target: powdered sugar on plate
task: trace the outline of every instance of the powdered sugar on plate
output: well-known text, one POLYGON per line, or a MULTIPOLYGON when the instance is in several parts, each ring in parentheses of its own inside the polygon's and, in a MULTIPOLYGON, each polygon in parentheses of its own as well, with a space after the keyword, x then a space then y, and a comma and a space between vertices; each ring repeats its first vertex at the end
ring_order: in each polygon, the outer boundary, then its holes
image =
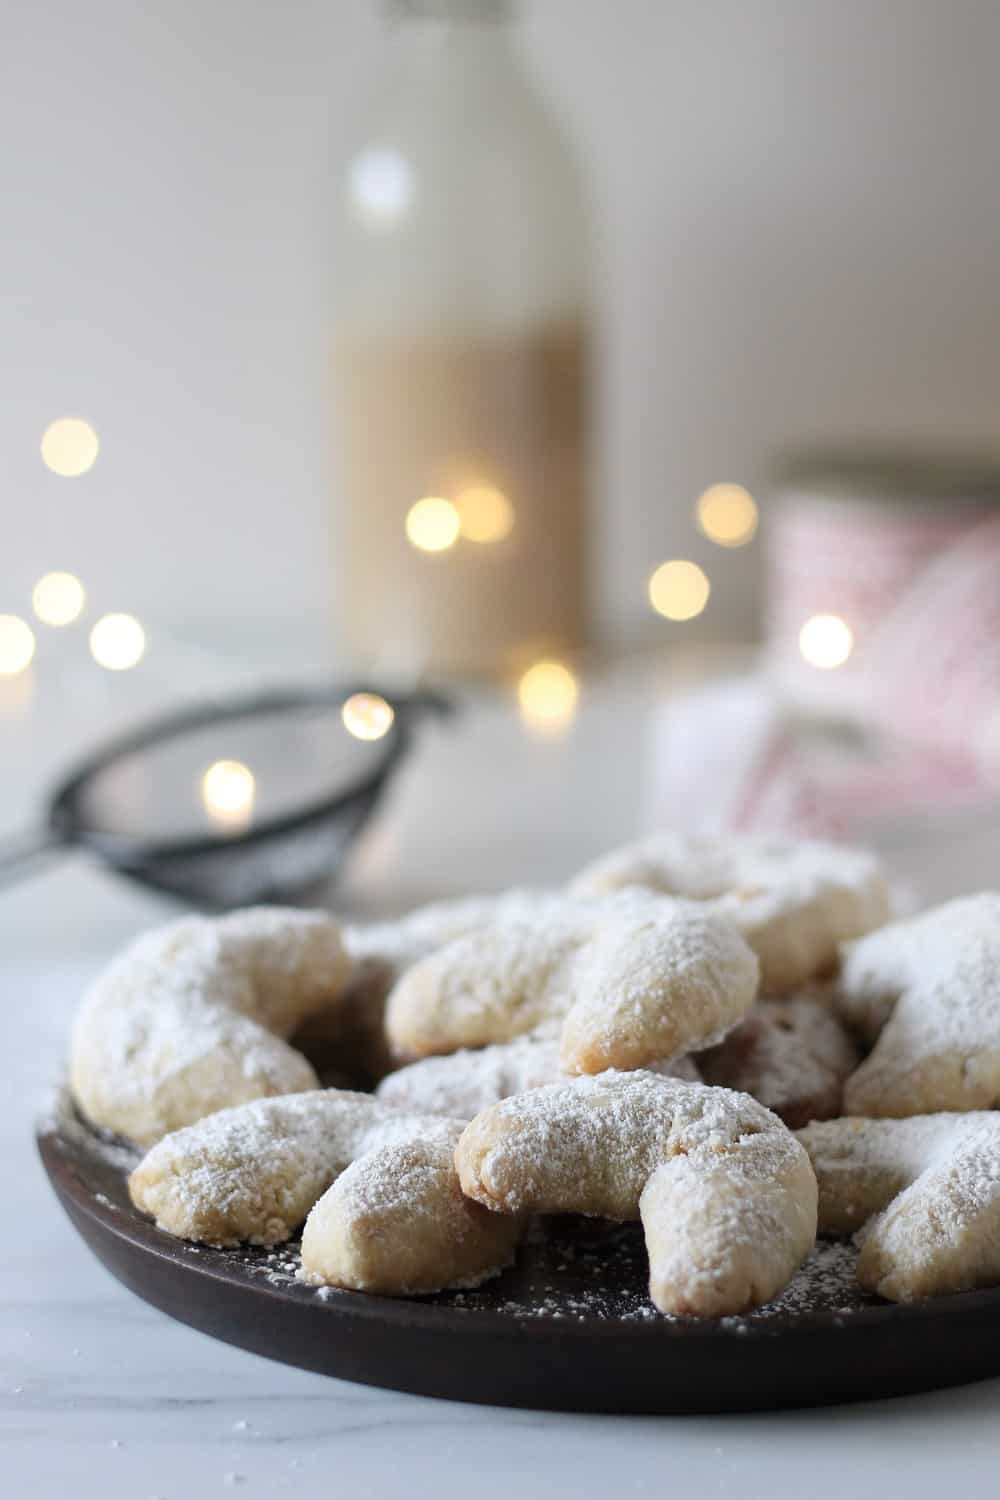
MULTIPOLYGON (((473 1318, 482 1313, 513 1318, 660 1324, 666 1328, 677 1321, 658 1312, 647 1296, 648 1265, 641 1226, 636 1223, 614 1225, 598 1219, 558 1216, 533 1221, 514 1266, 478 1289, 437 1294, 420 1302, 464 1311, 473 1318)), ((224 1250, 188 1245, 156 1230, 128 1199, 127 1178, 136 1154, 80 1123, 66 1092, 54 1099, 40 1126, 40 1135, 56 1138, 59 1151, 91 1194, 97 1214, 114 1213, 118 1229, 136 1226, 160 1254, 170 1254, 196 1274, 201 1270, 314 1303, 318 1314, 358 1295, 330 1287, 311 1288, 299 1281, 300 1251, 297 1239, 273 1249, 247 1247, 224 1250)), ((738 1336, 763 1323, 788 1327, 805 1315, 829 1313, 845 1320, 862 1308, 885 1305, 881 1299, 861 1292, 852 1279, 857 1252, 848 1241, 821 1241, 780 1297, 745 1317, 723 1319, 720 1326, 738 1336)))
MULTIPOLYGON (((637 1225, 608 1226, 589 1221, 586 1226, 552 1219, 545 1221, 545 1240, 528 1251, 537 1268, 527 1288, 514 1295, 498 1296, 499 1288, 452 1294, 436 1299, 471 1312, 500 1312, 517 1319, 599 1320, 606 1322, 657 1322, 670 1325, 688 1321, 658 1312, 646 1293, 647 1266, 641 1230, 637 1225)), ((850 1241, 822 1240, 816 1246, 780 1297, 744 1316, 722 1318, 717 1325, 738 1334, 762 1323, 779 1322, 785 1325, 797 1318, 825 1312, 847 1317, 866 1307, 881 1305, 881 1300, 861 1293, 853 1276, 858 1253, 850 1241)))

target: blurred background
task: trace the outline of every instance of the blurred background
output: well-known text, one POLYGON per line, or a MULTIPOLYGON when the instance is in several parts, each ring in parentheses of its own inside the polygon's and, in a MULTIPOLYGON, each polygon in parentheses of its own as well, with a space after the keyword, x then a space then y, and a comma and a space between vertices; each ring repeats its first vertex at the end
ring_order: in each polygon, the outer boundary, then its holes
MULTIPOLYGON (((712 566, 715 595, 700 628, 722 638, 754 629, 759 597, 755 560, 715 552, 690 526, 696 496, 712 482, 737 481, 759 494, 775 451, 817 439, 869 436, 996 444, 1000 405, 1000 195, 996 190, 1000 13, 991 0, 614 0, 528 0, 521 6, 523 55, 580 159, 593 203, 594 269, 602 340, 596 497, 596 608, 601 630, 617 641, 662 634, 644 594, 650 569, 675 553, 712 566)), ((0 427, 6 474, 3 585, 12 610, 46 568, 73 567, 98 599, 192 631, 324 629, 331 605, 327 315, 338 274, 332 220, 357 125, 384 65, 385 19, 377 0, 151 0, 139 7, 124 0, 35 0, 6 7, 0 99, 6 160, 2 290, 4 363, 0 427), (86 416, 102 440, 100 464, 76 485, 61 484, 38 463, 40 433, 60 415, 86 416)))
MULTIPOLYGON (((70 727, 57 735, 63 756, 107 723, 233 679, 232 663, 520 683, 522 716, 561 730, 573 717, 585 673, 648 649, 673 682, 691 648, 767 644, 765 677, 735 677, 721 697, 643 729, 647 792, 615 825, 666 817, 710 744, 733 739, 784 756, 779 802, 770 794, 730 820, 855 831, 857 797, 881 806, 888 781, 910 807, 990 796, 998 754, 996 662, 985 649, 1000 591, 994 508, 1000 483, 1000 196, 996 189, 1000 9, 990 0, 541 0, 376 4, 372 0, 32 1, 5 8, 0 113, 5 144, 0 441, 5 460, 0 643, 8 716, 55 681, 70 727), (802 739, 802 713, 906 741, 858 770, 855 741, 802 739), (954 683, 956 661, 977 664, 945 711, 939 683, 954 683), (939 623, 961 624, 942 654, 939 623)), ((628 690, 646 706, 659 702, 663 675, 628 690)), ((712 771, 745 791, 748 766, 712 771)), ((36 723, 21 760, 40 764, 36 723)))

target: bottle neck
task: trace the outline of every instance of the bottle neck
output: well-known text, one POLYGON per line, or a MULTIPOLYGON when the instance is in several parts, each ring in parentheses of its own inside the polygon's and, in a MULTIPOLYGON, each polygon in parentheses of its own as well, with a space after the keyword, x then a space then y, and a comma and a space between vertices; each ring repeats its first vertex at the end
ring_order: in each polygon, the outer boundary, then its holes
POLYGON ((526 86, 513 27, 506 24, 512 10, 507 0, 390 0, 389 65, 398 93, 397 103, 403 108, 407 99, 417 98, 434 104, 435 113, 451 112, 466 120, 473 109, 478 113, 491 109, 494 94, 520 95, 526 86))

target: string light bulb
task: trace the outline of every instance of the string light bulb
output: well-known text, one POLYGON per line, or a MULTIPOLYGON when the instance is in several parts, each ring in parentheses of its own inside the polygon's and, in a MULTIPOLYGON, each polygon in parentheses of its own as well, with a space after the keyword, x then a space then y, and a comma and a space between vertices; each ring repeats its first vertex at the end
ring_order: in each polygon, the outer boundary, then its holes
POLYGON ((572 671, 564 663, 554 660, 542 660, 529 667, 519 679, 517 693, 522 718, 529 727, 546 732, 558 731, 567 727, 575 717, 579 695, 579 683, 572 671))
POLYGON ((90 423, 81 418, 65 417, 53 421, 46 429, 42 437, 40 446, 43 462, 53 472, 63 477, 77 477, 87 472, 95 464, 99 450, 99 442, 96 432, 90 423))
POLYGON ((492 544, 500 542, 510 535, 515 525, 515 512, 510 500, 501 490, 487 485, 475 485, 462 490, 456 497, 455 506, 459 519, 460 533, 463 538, 479 544, 492 544))
POLYGON ((202 775, 200 787, 203 806, 210 820, 221 827, 232 829, 247 826, 252 814, 256 790, 255 777, 249 767, 237 760, 224 759, 214 762, 202 775))
POLYGON ((672 559, 661 564, 651 575, 648 585, 648 595, 651 606, 659 614, 672 621, 684 621, 694 618, 703 612, 709 599, 711 588, 708 577, 699 565, 687 559, 672 559))
POLYGON ((459 536, 460 528, 459 514, 452 502, 440 496, 426 496, 413 504, 407 514, 405 524, 406 535, 412 546, 419 550, 431 553, 445 551, 453 545, 459 536))
POLYGON ((713 542, 722 547, 737 548, 747 544, 755 535, 759 520, 758 507, 751 494, 741 484, 721 483, 710 486, 700 495, 696 503, 695 512, 697 522, 704 535, 713 542))
POLYGON ((371 229, 389 229, 406 214, 414 198, 415 176, 411 164, 399 151, 388 147, 373 147, 361 152, 350 166, 348 176, 348 196, 360 219, 371 229))
POLYGON ((11 614, 0 614, 0 676, 13 677, 25 671, 32 661, 35 651, 35 636, 28 623, 18 616, 11 614))
POLYGON ((76 621, 82 613, 86 600, 85 588, 76 576, 68 572, 55 571, 44 574, 36 583, 32 593, 32 605, 35 615, 42 623, 54 627, 64 627, 76 621))
POLYGON ((853 633, 845 620, 834 614, 821 614, 810 617, 803 625, 799 634, 799 647, 802 657, 809 665, 824 670, 833 670, 843 665, 851 655, 854 644, 853 633))
POLYGON ((131 669, 142 659, 146 647, 145 633, 139 621, 132 615, 125 613, 113 613, 102 616, 95 624, 90 633, 89 642, 91 654, 98 665, 110 671, 122 671, 131 669))
POLYGON ((343 704, 341 714, 344 726, 354 738, 367 742, 376 741, 387 734, 394 720, 394 711, 391 705, 378 694, 360 692, 351 695, 343 704))

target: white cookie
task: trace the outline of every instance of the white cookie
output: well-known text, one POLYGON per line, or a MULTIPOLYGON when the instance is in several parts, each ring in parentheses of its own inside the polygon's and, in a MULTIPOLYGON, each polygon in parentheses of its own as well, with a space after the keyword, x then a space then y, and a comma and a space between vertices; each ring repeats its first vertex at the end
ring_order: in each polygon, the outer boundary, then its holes
POLYGON ((819 1229, 836 1234, 860 1230, 857 1275, 861 1286, 894 1301, 908 1301, 1000 1284, 1000 1113, 974 1112, 966 1114, 938 1114, 900 1119, 845 1118, 812 1124, 797 1134, 811 1157, 819 1187, 819 1229))
POLYGON ((311 1016, 292 1039, 320 1069, 336 1069, 340 1075, 372 1085, 393 1069, 395 1062, 385 1033, 384 1016, 387 998, 396 980, 412 964, 452 940, 492 921, 499 912, 517 912, 547 899, 546 893, 516 889, 496 895, 473 896, 423 905, 398 918, 379 922, 346 925, 343 930, 344 946, 354 965, 350 982, 337 1005, 311 1016))
MULTIPOLYGON (((378 1086, 375 1096, 392 1107, 468 1120, 493 1103, 564 1079, 560 1069, 558 1036, 531 1034, 507 1043, 500 1043, 474 1050, 464 1048, 452 1054, 429 1057, 392 1072, 378 1086)), ((650 1070, 691 1082, 700 1081, 698 1069, 690 1058, 684 1057, 663 1065, 652 1065, 650 1070)))
POLYGON ((446 943, 484 926, 506 913, 513 915, 538 909, 539 905, 554 899, 554 893, 541 890, 515 888, 495 894, 483 894, 433 902, 418 907, 399 917, 379 922, 347 925, 344 930, 345 947, 356 960, 370 959, 389 966, 397 974, 446 943))
POLYGON ((220 1108, 257 1098, 316 1088, 316 1075, 307 1060, 284 1040, 307 1016, 337 1004, 352 967, 344 952, 337 922, 320 913, 261 907, 214 919, 187 917, 149 933, 131 944, 94 983, 84 1001, 74 1028, 71 1049, 71 1087, 78 1106, 93 1123, 145 1145, 220 1108))
POLYGON ((451 1285, 473 1285, 512 1260, 521 1225, 489 1214, 462 1196, 452 1157, 462 1122, 400 1114, 366 1095, 328 1090, 260 1100, 220 1112, 159 1141, 134 1171, 129 1182, 132 1201, 166 1231, 181 1238, 225 1247, 243 1242, 272 1246, 289 1238, 306 1219, 302 1243, 303 1278, 310 1282, 394 1295, 428 1292, 451 1285))
POLYGON ((791 1128, 799 1128, 812 1120, 832 1118, 841 1113, 845 1080, 858 1065, 859 1055, 847 1032, 827 1003, 806 993, 781 1000, 759 1000, 740 1024, 716 1047, 698 1056, 697 1064, 706 1083, 746 1092, 777 1114, 791 1128))
POLYGON ((775 1296, 784 1287, 815 1241, 817 1185, 805 1151, 775 1116, 747 1096, 639 1072, 611 1072, 549 1086, 497 1103, 472 1120, 461 1136, 454 1155, 464 1193, 499 1212, 582 1213, 622 1220, 642 1218, 650 1262, 650 1296, 660 1311, 703 1317, 740 1313, 775 1296))
POLYGON ((845 1107, 850 1114, 885 1117, 903 1117, 940 1111, 990 1109, 1000 1106, 1000 893, 985 892, 949 903, 883 929, 846 948, 838 988, 844 1018, 875 1046, 845 1086, 845 1107))
POLYGON ((516 914, 506 913, 463 938, 456 939, 406 970, 390 994, 386 1012, 387 1033, 396 1053, 413 1058, 511 1040, 542 1025, 561 1022, 560 1066, 568 1073, 596 1073, 609 1067, 632 1068, 676 1057, 720 1038, 748 1010, 757 988, 757 960, 729 919, 698 904, 664 899, 638 890, 593 899, 563 898, 516 914))
POLYGON ((834 968, 840 944, 879 927, 889 916, 888 887, 875 856, 862 850, 821 843, 757 836, 700 837, 665 832, 608 854, 580 872, 571 889, 588 895, 635 885, 666 894, 704 902, 732 918, 760 959, 762 992, 773 995, 783 994, 834 968))

